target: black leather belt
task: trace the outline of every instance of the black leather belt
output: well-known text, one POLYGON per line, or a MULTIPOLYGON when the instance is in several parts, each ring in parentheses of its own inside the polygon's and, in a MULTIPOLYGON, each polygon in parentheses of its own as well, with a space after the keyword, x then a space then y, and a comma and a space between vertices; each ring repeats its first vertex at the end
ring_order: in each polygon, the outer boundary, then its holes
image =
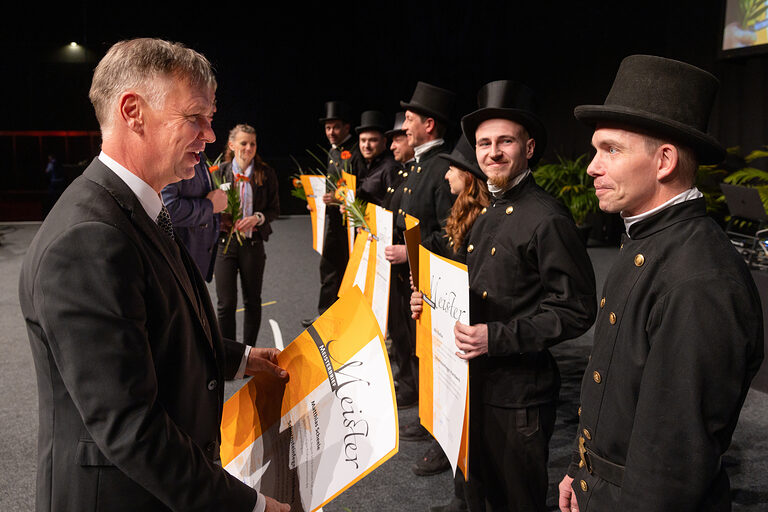
POLYGON ((624 474, 624 466, 612 462, 596 454, 585 445, 585 438, 579 437, 579 452, 581 460, 580 467, 585 467, 590 474, 598 477, 621 488, 624 474))

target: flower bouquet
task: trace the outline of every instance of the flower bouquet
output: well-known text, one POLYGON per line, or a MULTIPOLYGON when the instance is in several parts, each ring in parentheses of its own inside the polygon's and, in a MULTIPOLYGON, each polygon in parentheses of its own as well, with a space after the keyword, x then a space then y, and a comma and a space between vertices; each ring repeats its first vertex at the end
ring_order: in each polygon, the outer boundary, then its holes
MULTIPOLYGON (((215 187, 224 191, 227 196, 227 205, 222 213, 230 215, 232 224, 229 229, 227 239, 223 253, 226 254, 233 235, 238 242, 242 246, 242 236, 235 226, 236 222, 242 217, 242 212, 238 188, 232 186, 233 183, 224 181, 220 165, 222 155, 220 154, 213 162, 207 161, 209 171, 215 187)), ((247 175, 235 173, 234 178, 234 182, 248 181, 247 175)))

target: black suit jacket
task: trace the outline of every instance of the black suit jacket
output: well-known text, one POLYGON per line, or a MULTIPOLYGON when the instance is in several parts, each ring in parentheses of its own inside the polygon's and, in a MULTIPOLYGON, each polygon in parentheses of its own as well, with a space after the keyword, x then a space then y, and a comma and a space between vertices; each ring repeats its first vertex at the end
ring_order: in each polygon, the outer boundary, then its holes
POLYGON ((225 378, 233 376, 242 357, 244 346, 221 341, 214 313, 203 280, 184 247, 163 234, 124 182, 97 159, 66 191, 39 230, 26 255, 20 278, 20 301, 27 327, 37 374, 39 398, 39 432, 36 510, 74 510, 107 511, 206 510, 251 511, 258 494, 217 466, 220 420, 225 378))

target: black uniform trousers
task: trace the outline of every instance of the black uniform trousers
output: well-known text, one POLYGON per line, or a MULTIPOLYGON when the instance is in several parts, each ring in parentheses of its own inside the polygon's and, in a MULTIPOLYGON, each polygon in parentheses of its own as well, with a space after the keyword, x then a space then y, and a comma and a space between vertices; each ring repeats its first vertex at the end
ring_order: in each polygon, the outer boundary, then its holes
POLYGON ((391 348, 394 361, 397 366, 397 373, 393 377, 398 383, 398 391, 406 395, 418 393, 418 360, 415 356, 415 324, 410 314, 410 273, 408 262, 402 264, 392 265, 389 304, 388 330, 392 341, 391 348))
POLYGON ((241 246, 233 236, 225 255, 226 236, 222 236, 219 240, 214 270, 217 299, 217 313, 220 329, 223 336, 230 339, 236 339, 237 276, 239 271, 243 299, 244 315, 243 342, 252 346, 256 344, 261 322, 262 287, 266 258, 264 243, 260 238, 244 239, 241 246))
POLYGON ((466 485, 466 498, 471 512, 535 512, 546 511, 546 497, 548 486, 548 445, 554 429, 557 406, 553 403, 530 406, 525 408, 509 408, 493 406, 469 399, 472 409, 470 415, 470 443, 469 480, 466 485))
POLYGON ((337 206, 326 206, 325 239, 319 268, 320 272, 321 286, 318 303, 318 311, 321 315, 338 299, 338 292, 345 272, 349 257, 348 242, 346 228, 342 223, 342 216, 337 206))

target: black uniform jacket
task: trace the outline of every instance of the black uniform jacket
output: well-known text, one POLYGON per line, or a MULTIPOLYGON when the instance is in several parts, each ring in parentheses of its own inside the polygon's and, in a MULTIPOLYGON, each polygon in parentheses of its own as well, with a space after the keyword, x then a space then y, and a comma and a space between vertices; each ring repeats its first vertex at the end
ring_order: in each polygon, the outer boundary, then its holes
POLYGON ((395 160, 389 151, 385 151, 368 162, 363 159, 365 168, 358 173, 356 196, 367 202, 371 202, 377 205, 382 205, 388 190, 396 186, 400 180, 397 174, 398 170, 401 170, 400 164, 395 160))
POLYGON ((419 162, 415 162, 402 174, 405 178, 399 209, 396 213, 396 226, 399 231, 405 231, 405 214, 409 214, 419 220, 421 235, 423 240, 435 232, 439 234, 448 216, 455 197, 450 192, 450 188, 445 178, 445 174, 448 169, 449 163, 445 159, 437 158, 438 154, 447 152, 451 149, 444 144, 432 148, 420 157, 419 162))
POLYGON ((243 356, 244 345, 222 341, 204 281, 183 245, 167 237, 148 215, 127 185, 96 158, 63 194, 29 246, 20 275, 20 302, 27 328, 37 375, 39 412, 36 511, 251 511, 257 499, 256 492, 217 465, 224 379, 233 377, 243 356))
POLYGON ((584 245, 569 212, 561 203, 539 187, 531 174, 499 198, 495 198, 474 223, 467 240, 467 259, 470 289, 470 315, 472 324, 486 323, 488 328, 488 354, 470 361, 470 387, 473 399, 492 405, 507 407, 524 407, 550 402, 557 398, 560 382, 557 366, 547 347, 583 334, 593 323, 597 309, 594 273, 584 245))
POLYGON ((591 358, 582 383, 579 435, 590 450, 614 463, 625 466, 622 488, 578 468, 576 455, 570 469, 581 511, 621 510, 686 511, 730 511, 729 482, 719 460, 729 445, 744 398, 763 357, 763 330, 760 298, 747 268, 720 227, 706 215, 704 198, 675 205, 629 227, 631 239, 625 236, 618 258, 608 275, 600 303, 591 358))
MULTIPOLYGON (((279 216, 280 210, 278 188, 278 180, 275 171, 269 166, 264 164, 263 169, 264 175, 261 186, 257 186, 253 172, 250 179, 252 192, 252 200, 253 212, 260 212, 265 216, 265 221, 262 225, 255 228, 252 233, 252 237, 255 239, 259 238, 266 242, 272 232, 271 223, 279 216)), ((235 181, 230 161, 221 165, 223 181, 231 183, 233 188, 239 186, 235 181)), ((231 217, 225 213, 222 217, 222 229, 228 231, 231 224, 231 217)))

